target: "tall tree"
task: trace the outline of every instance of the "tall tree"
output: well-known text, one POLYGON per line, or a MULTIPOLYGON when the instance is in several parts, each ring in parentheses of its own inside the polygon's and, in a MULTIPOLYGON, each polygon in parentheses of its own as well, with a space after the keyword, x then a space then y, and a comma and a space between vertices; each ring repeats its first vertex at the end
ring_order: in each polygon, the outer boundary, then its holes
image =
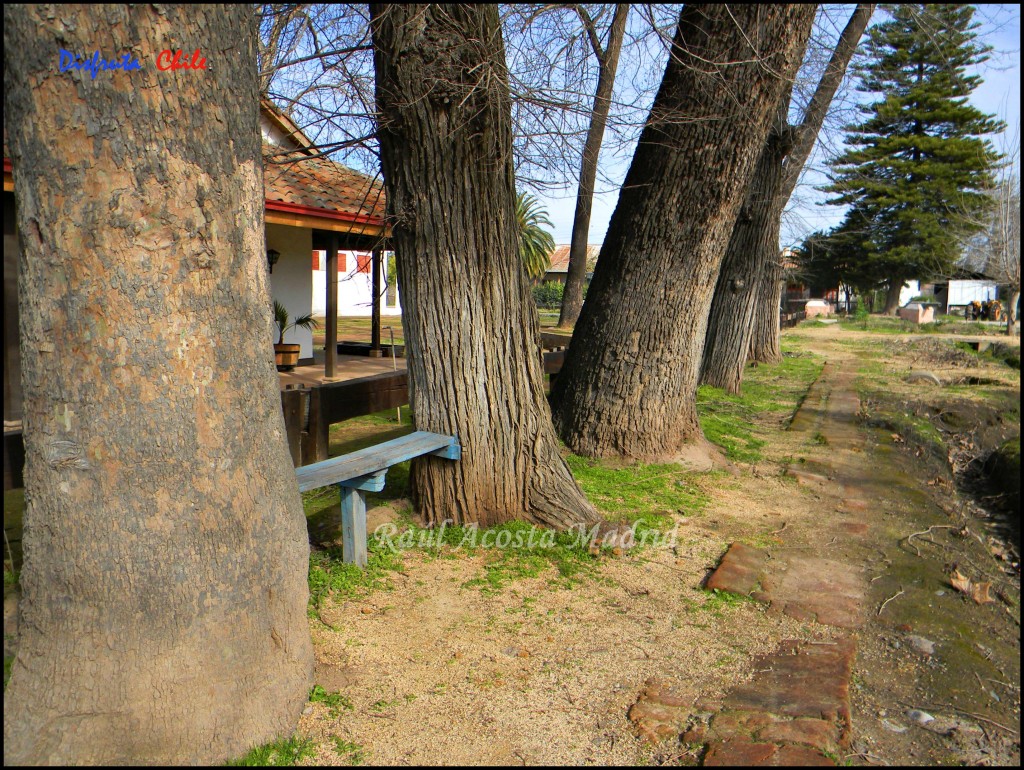
POLYGON ((562 437, 575 452, 597 456, 620 455, 643 460, 675 456, 683 445, 703 439, 696 412, 696 391, 710 301, 724 250, 783 88, 794 75, 808 37, 815 10, 814 5, 686 5, 680 14, 669 63, 622 189, 565 363, 553 390, 554 416, 562 437))
POLYGON ((837 42, 831 58, 799 123, 790 126, 789 117, 792 89, 786 88, 780 100, 773 125, 759 159, 742 208, 733 230, 719 275, 709 317, 702 369, 702 381, 734 393, 739 391, 754 329, 758 301, 762 299, 769 314, 768 336, 756 344, 762 351, 760 360, 778 360, 778 332, 781 277, 779 262, 779 237, 782 212, 795 186, 852 56, 874 10, 874 4, 860 4, 855 9, 837 42))
POLYGON ((836 194, 828 203, 851 205, 850 223, 871 232, 872 247, 863 256, 889 276, 885 313, 895 314, 901 289, 908 279, 948 275, 959 255, 959 245, 967 235, 978 230, 982 212, 989 207, 999 155, 983 136, 1002 130, 1003 124, 969 104, 967 100, 982 79, 966 69, 986 60, 990 48, 978 43, 972 5, 886 5, 891 20, 871 28, 866 45, 869 60, 857 70, 860 92, 880 94, 878 101, 860 108, 865 120, 847 128, 849 149, 831 164, 830 184, 824 189, 836 194))
POLYGON ((577 195, 566 276, 558 326, 564 328, 572 327, 578 318, 583 302, 583 290, 586 276, 589 233, 599 156, 610 109, 612 93, 629 9, 629 4, 616 4, 613 18, 608 30, 608 41, 602 46, 595 21, 579 4, 573 6, 580 17, 598 65, 598 81, 580 164, 577 195))
POLYGON ((518 518, 560 528, 600 520, 577 486, 560 454, 545 397, 539 355, 539 326, 518 256, 510 102, 498 8, 490 5, 371 5, 381 157, 403 300, 403 322, 412 357, 409 362, 411 401, 418 429, 457 434, 464 449, 458 464, 427 457, 412 466, 414 505, 427 520, 488 525, 518 518))
POLYGON ((4 760, 12 764, 218 763, 293 730, 308 695, 313 663, 307 616, 308 539, 284 430, 271 351, 271 307, 267 284, 253 14, 250 6, 71 6, 55 14, 42 5, 8 5, 4 7, 5 115, 13 161, 21 248, 19 268, 26 463, 21 639, 4 700, 4 760), (206 70, 160 71, 144 59, 139 70, 57 71, 55 41, 72 52, 114 57, 158 51, 172 39, 185 50, 201 49, 208 62, 206 70))

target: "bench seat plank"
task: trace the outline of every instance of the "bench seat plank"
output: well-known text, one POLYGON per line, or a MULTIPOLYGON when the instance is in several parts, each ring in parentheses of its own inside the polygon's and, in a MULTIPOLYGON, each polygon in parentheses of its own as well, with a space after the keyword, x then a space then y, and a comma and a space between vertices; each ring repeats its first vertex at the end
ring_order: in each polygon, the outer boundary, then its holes
POLYGON ((349 479, 376 474, 398 463, 426 454, 438 453, 444 456, 452 456, 458 446, 457 440, 451 436, 425 431, 416 431, 411 434, 341 456, 297 468, 295 472, 300 492, 338 483, 349 479))

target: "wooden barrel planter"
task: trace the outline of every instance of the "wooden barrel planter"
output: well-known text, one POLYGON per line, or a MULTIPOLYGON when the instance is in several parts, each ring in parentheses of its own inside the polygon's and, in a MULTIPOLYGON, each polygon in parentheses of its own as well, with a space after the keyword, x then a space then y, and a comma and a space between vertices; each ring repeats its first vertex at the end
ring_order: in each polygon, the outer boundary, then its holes
POLYGON ((299 344, 281 343, 274 345, 276 366, 278 371, 291 371, 298 364, 301 347, 299 344))

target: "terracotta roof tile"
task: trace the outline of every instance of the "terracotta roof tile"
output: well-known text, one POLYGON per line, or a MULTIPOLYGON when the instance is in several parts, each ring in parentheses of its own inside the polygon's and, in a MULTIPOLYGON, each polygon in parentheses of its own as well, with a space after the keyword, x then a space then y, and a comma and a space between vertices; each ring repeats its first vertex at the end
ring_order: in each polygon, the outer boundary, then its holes
MULTIPOLYGON (((385 198, 382 182, 327 159, 293 156, 300 158, 291 162, 273 162, 265 157, 264 170, 264 193, 266 201, 275 201, 382 219, 385 214, 385 198)), ((264 156, 279 152, 279 148, 264 144, 264 156)), ((276 155, 273 160, 279 161, 282 156, 276 155)))
MULTIPOLYGON (((567 272, 568 268, 570 244, 561 244, 555 246, 550 258, 550 265, 547 272, 554 272, 558 273, 567 272)), ((587 251, 587 271, 592 272, 596 263, 601 247, 600 245, 588 244, 587 251)))

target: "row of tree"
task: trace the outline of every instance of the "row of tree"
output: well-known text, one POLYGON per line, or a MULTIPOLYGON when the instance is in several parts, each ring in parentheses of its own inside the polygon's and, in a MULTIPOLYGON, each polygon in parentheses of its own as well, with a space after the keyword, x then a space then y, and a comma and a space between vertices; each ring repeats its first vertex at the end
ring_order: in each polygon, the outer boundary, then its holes
MULTIPOLYGON (((55 39, 75 50, 155 48, 171 29, 183 47, 223 52, 203 75, 141 71, 91 79, 54 71, 41 56, 7 56, 5 103, 18 199, 26 449, 25 567, 22 575, 24 632, 7 694, 4 759, 9 762, 218 761, 292 729, 309 689, 312 659, 305 621, 307 550, 301 508, 286 448, 273 365, 264 351, 271 326, 262 234, 259 137, 255 105, 269 75, 256 67, 256 53, 354 68, 359 56, 372 54, 372 111, 403 298, 412 405, 418 428, 458 435, 464 451, 458 464, 422 459, 410 471, 415 506, 428 521, 496 523, 516 518, 558 528, 601 522, 560 456, 559 435, 575 453, 645 460, 670 459, 703 439, 695 405, 713 296, 745 293, 741 318, 749 319, 753 291, 776 292, 777 217, 872 7, 858 6, 803 117, 790 126, 790 93, 815 17, 814 5, 686 5, 676 16, 664 73, 641 134, 549 409, 536 350, 540 331, 518 252, 512 92, 498 8, 484 5, 369 5, 368 36, 342 46, 313 25, 316 52, 259 41, 248 9, 74 8, 57 18, 34 6, 5 6, 5 51, 50 51, 55 39)), ((723 381, 738 383, 749 343, 721 344, 723 381)), ((614 35, 595 47, 607 63, 614 59, 614 35)))

